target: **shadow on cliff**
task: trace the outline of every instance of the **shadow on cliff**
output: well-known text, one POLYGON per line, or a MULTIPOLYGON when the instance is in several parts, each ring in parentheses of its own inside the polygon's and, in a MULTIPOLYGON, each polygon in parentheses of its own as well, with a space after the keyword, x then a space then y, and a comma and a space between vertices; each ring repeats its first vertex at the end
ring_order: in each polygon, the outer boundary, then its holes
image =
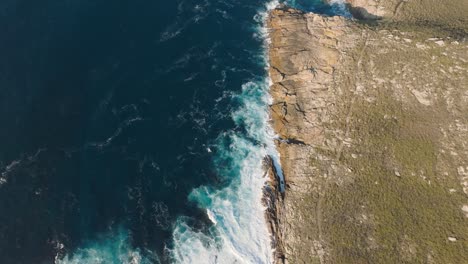
POLYGON ((382 20, 384 18, 380 16, 378 16, 368 12, 367 9, 366 9, 362 7, 355 7, 348 3, 346 3, 346 8, 351 14, 354 18, 359 20, 371 22, 372 21, 382 20))

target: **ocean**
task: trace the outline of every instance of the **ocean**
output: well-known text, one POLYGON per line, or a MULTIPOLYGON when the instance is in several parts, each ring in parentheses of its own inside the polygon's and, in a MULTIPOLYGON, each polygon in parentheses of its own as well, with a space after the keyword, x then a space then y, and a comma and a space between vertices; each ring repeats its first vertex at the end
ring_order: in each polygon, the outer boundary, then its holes
MULTIPOLYGON (((271 99, 268 94, 266 11, 279 3, 265 0, 183 0, 166 1, 148 0, 45 0, 41 1, 3 0, 0 4, 0 183, 0 263, 91 263, 272 263, 272 249, 261 202, 263 184, 262 158, 268 154, 278 161, 274 143, 275 135, 269 126, 268 105, 271 99)), ((330 14, 342 12, 342 4, 326 5, 316 0, 288 1, 288 4, 305 10, 330 14)))

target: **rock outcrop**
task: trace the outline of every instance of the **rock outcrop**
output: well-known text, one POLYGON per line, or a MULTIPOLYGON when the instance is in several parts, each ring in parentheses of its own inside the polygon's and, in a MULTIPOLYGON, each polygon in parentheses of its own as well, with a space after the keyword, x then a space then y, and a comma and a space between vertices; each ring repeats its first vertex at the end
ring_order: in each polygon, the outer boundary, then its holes
MULTIPOLYGON (((359 36, 352 30, 354 26, 341 17, 323 17, 318 15, 284 7, 275 10, 270 13, 269 23, 271 43, 269 51, 270 63, 270 74, 273 84, 270 91, 274 99, 271 109, 272 123, 275 130, 281 138, 277 143, 281 156, 281 162, 287 186, 287 197, 283 202, 286 209, 279 217, 282 243, 286 259, 291 261, 290 256, 299 256, 299 259, 307 259, 307 255, 324 259, 324 251, 320 237, 320 225, 316 225, 318 219, 308 218, 316 216, 316 208, 309 208, 313 211, 306 217, 300 201, 304 198, 304 193, 312 191, 319 194, 318 185, 314 183, 314 168, 310 164, 310 158, 315 146, 325 145, 327 140, 325 123, 331 120, 333 106, 337 100, 332 88, 337 68, 342 64, 343 56, 347 50, 353 49, 355 42, 359 36), (311 232, 316 235, 310 237, 311 232)), ((296 262, 295 258, 292 263, 296 262)))
POLYGON ((264 177, 269 177, 263 191, 263 203, 267 209, 265 215, 270 233, 272 238, 272 246, 275 251, 274 257, 276 263, 285 263, 285 258, 283 240, 283 235, 281 227, 281 221, 283 210, 284 192, 281 191, 281 180, 271 157, 266 155, 263 162, 263 168, 265 172, 264 177))

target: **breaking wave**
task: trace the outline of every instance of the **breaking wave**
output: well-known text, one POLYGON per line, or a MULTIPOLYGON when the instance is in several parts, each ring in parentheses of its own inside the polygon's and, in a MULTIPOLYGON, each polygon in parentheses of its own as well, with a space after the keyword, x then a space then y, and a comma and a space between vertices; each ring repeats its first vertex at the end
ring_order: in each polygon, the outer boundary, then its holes
MULTIPOLYGON (((190 218, 183 216, 178 218, 174 224, 172 244, 165 249, 171 261, 177 263, 272 263, 273 251, 264 213, 266 208, 261 202, 266 179, 263 175, 262 161, 266 155, 270 155, 277 164, 278 156, 274 143, 275 136, 268 123, 269 119, 268 106, 271 102, 269 91, 270 80, 267 74, 267 32, 264 26, 268 11, 277 5, 279 1, 272 1, 265 5, 254 18, 258 26, 253 37, 264 41, 264 48, 258 50, 254 57, 265 70, 263 76, 257 76, 242 85, 242 91, 238 94, 229 93, 233 104, 239 106, 230 114, 236 126, 234 130, 221 133, 215 141, 215 145, 207 150, 215 154, 214 162, 220 178, 229 183, 223 188, 208 186, 202 186, 193 190, 188 198, 200 208, 206 210, 208 218, 213 224, 204 232, 194 229, 190 224, 190 218)), ((110 232, 110 233, 81 247, 69 255, 56 257, 55 264, 105 263, 143 264, 160 262, 157 255, 146 250, 132 247, 131 235, 122 230, 110 232)), ((162 38, 164 42, 179 33, 168 30, 162 38)), ((57 248, 61 249, 61 244, 57 241, 57 248)))
MULTIPOLYGON (((261 201, 262 197, 262 190, 266 180, 263 176, 262 160, 267 155, 271 155, 278 165, 278 156, 274 143, 274 134, 269 126, 269 119, 268 106, 271 102, 269 91, 270 81, 265 71, 265 76, 260 76, 255 80, 249 81, 242 86, 242 92, 232 98, 241 105, 232 113, 232 117, 239 129, 221 134, 218 139, 216 164, 218 172, 222 177, 230 180, 230 184, 225 188, 218 190, 205 186, 195 189, 190 195, 189 199, 205 210, 213 224, 206 233, 192 229, 186 222, 184 218, 179 219, 173 234, 174 242, 174 247, 169 250, 176 263, 243 263, 272 263, 273 250, 264 214, 265 208, 261 201)), ((257 56, 259 62, 266 68, 267 31, 264 25, 268 10, 273 8, 279 3, 272 0, 254 19, 260 24, 255 36, 265 41, 264 49, 257 56)))
MULTIPOLYGON (((269 94, 270 80, 267 73, 268 65, 267 57, 268 41, 268 33, 265 25, 268 12, 279 4, 279 0, 274 0, 265 5, 254 18, 257 24, 254 36, 264 42, 263 48, 258 50, 254 58, 265 70, 263 76, 257 76, 242 85, 242 90, 239 94, 226 93, 237 107, 230 115, 237 128, 221 133, 207 151, 214 154, 214 164, 221 181, 226 183, 223 188, 207 185, 196 188, 189 195, 189 201, 205 211, 211 225, 203 231, 193 228, 190 217, 180 216, 173 225, 172 244, 164 248, 171 262, 180 263, 273 263, 274 250, 271 245, 271 239, 265 219, 265 207, 262 203, 265 180, 262 162, 265 156, 270 155, 282 178, 281 170, 279 166, 279 155, 275 147, 274 140, 276 136, 269 124, 268 105, 273 102, 269 94)), ((57 257, 55 263, 60 264, 97 263, 116 263, 135 264, 160 263, 158 256, 150 251, 132 247, 129 234, 121 230, 76 250, 73 254, 61 258, 57 257)), ((342 0, 331 0, 329 6, 318 0, 307 1, 286 0, 287 5, 309 11, 346 16, 350 16, 342 0)), ((164 42, 176 36, 185 29, 186 24, 178 21, 172 25, 162 34, 160 41, 164 42)), ((170 67, 168 72, 186 62, 190 57, 185 56, 170 67)), ((223 73, 223 78, 215 84, 224 89, 226 77, 223 73)), ((191 81, 198 73, 186 77, 185 81, 191 81)))
MULTIPOLYGON (((65 256, 62 260, 57 256, 55 260, 55 264, 79 264, 88 263, 92 264, 96 263, 109 264, 113 263, 132 264, 150 264, 159 263, 158 257, 154 254, 146 254, 143 256, 142 252, 131 247, 130 246, 128 234, 122 230, 118 230, 117 235, 113 233, 109 236, 88 244, 82 248, 75 251, 73 255, 69 256, 65 256)), ((60 242, 57 247, 61 247, 60 242)))

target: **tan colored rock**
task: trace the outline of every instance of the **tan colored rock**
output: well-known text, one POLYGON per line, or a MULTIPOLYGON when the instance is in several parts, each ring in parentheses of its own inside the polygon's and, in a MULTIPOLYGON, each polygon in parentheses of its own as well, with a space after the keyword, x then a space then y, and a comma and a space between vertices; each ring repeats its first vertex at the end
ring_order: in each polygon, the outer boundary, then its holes
POLYGON ((305 14, 298 10, 285 8, 272 11, 269 22, 270 34, 272 40, 269 52, 271 68, 270 72, 273 83, 271 90, 274 100, 272 107, 273 125, 283 139, 312 144, 317 144, 323 141, 323 129, 318 125, 326 116, 326 110, 333 101, 328 91, 329 87, 323 85, 332 82, 333 74, 341 55, 338 49, 344 50, 352 46, 352 39, 358 37, 350 33, 348 22, 344 18, 338 17, 327 18, 310 13, 305 14))
POLYGON ((274 10, 270 14, 269 23, 271 42, 269 51, 270 65, 270 76, 273 83, 270 90, 274 100, 271 106, 271 112, 273 127, 282 139, 278 143, 282 166, 287 184, 287 192, 282 213, 279 217, 281 238, 285 257, 289 263, 297 263, 301 254, 306 258, 310 255, 325 260, 325 250, 320 239, 303 237, 305 233, 295 227, 301 226, 310 230, 312 224, 303 214, 302 210, 295 210, 304 194, 317 186, 313 180, 314 168, 309 166, 311 153, 315 152, 312 146, 333 146, 334 142, 327 142, 325 138, 325 130, 323 123, 330 119, 330 110, 333 106, 336 99, 332 86, 334 74, 345 51, 353 48, 355 40, 359 37, 353 30, 354 26, 341 17, 324 17, 310 13, 306 14, 294 9, 283 8, 274 10))

